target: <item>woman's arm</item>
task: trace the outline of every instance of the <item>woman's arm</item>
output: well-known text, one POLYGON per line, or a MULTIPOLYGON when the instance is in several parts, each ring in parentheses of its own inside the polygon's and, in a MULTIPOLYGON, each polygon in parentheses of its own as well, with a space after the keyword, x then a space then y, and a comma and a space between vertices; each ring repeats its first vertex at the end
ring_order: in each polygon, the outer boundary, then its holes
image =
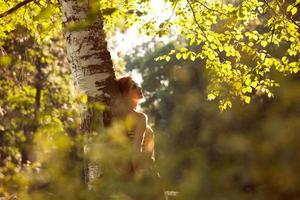
POLYGON ((144 135, 146 128, 147 120, 147 116, 145 114, 136 112, 136 124, 135 128, 134 139, 133 144, 135 149, 139 152, 143 151, 142 150, 142 143, 144 135))
POLYGON ((142 145, 142 152, 143 152, 149 157, 153 160, 155 160, 154 149, 154 143, 155 145, 154 138, 154 134, 152 129, 148 126, 147 125, 144 135, 142 145))

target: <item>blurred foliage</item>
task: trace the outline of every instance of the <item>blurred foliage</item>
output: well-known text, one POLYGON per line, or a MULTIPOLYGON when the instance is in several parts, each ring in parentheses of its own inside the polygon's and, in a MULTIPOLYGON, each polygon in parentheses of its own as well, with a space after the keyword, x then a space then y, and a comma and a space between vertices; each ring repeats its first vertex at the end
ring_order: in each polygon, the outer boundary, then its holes
POLYGON ((300 158, 297 153, 299 137, 300 109, 299 105, 300 97, 299 76, 295 75, 283 77, 280 73, 273 72, 272 76, 276 78, 281 86, 274 91, 275 98, 269 99, 265 94, 258 94, 252 97, 254 102, 249 105, 236 100, 232 109, 220 113, 218 103, 208 102, 207 97, 207 87, 209 83, 206 70, 200 67, 204 61, 175 60, 154 62, 154 58, 177 47, 173 42, 167 45, 150 42, 138 47, 134 53, 135 57, 127 56, 127 70, 137 70, 144 76, 142 85, 145 95, 145 101, 142 106, 152 121, 156 135, 157 161, 163 187, 169 190, 176 190, 180 192, 178 199, 296 199, 300 198, 299 181, 296 174, 299 169, 300 158))
POLYGON ((77 135, 79 123, 79 108, 76 102, 80 101, 73 98, 70 92, 71 86, 71 79, 70 72, 66 64, 64 47, 60 37, 45 42, 42 47, 37 40, 31 36, 30 30, 20 25, 17 29, 6 34, 6 38, 2 40, 3 44, 2 58, 9 60, 5 63, 1 62, 0 75, 0 114, 1 118, 0 125, 0 163, 1 167, 0 174, 0 196, 7 196, 28 191, 40 186, 49 182, 44 176, 47 169, 47 162, 54 159, 57 163, 58 167, 64 166, 57 157, 67 155, 71 158, 70 149, 75 148, 74 142, 77 135), (53 153, 59 150, 59 154, 53 153), (67 147, 68 150, 63 153, 67 147))

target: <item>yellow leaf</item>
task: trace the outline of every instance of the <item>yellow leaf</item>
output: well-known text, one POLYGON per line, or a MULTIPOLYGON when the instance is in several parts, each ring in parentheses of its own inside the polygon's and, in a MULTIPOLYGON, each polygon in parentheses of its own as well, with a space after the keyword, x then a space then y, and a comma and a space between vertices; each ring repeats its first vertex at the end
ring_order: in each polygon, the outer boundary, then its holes
POLYGON ((235 85, 234 86, 238 89, 240 89, 242 86, 242 84, 238 82, 233 84, 235 85))
POLYGON ((291 14, 294 15, 297 13, 297 7, 295 7, 291 10, 291 14))
POLYGON ((229 108, 232 108, 232 102, 228 100, 227 100, 224 105, 227 109, 227 105, 229 108))
POLYGON ((181 52, 185 52, 189 50, 186 48, 181 48, 181 52))
POLYGON ((195 39, 195 38, 192 38, 189 43, 190 47, 193 43, 194 45, 195 39))
POLYGON ((196 58, 194 54, 191 54, 190 57, 190 58, 193 62, 196 58))
POLYGON ((258 82, 256 81, 255 81, 251 83, 251 86, 254 88, 256 88, 258 82))
POLYGON ((294 73, 298 73, 299 69, 300 68, 294 68, 293 71, 294 73))
POLYGON ((219 51, 222 52, 224 51, 224 48, 221 46, 219 46, 219 51))
POLYGON ((166 56, 166 58, 165 58, 167 62, 170 61, 170 56, 166 56))
POLYGON ((288 13, 293 7, 293 5, 289 5, 286 10, 288 13))
POLYGON ((8 55, 3 55, 5 56, 0 56, 0 65, 6 66, 10 64, 12 60, 12 58, 8 55))
POLYGON ((247 96, 245 98, 245 103, 249 104, 251 101, 251 97, 247 96))
POLYGON ((212 44, 211 42, 210 47, 215 50, 216 48, 217 50, 217 46, 213 43, 212 44))
POLYGON ((269 92, 267 95, 269 98, 273 97, 273 94, 269 92))
POLYGON ((251 83, 251 79, 246 79, 245 83, 248 87, 251 83))
POLYGON ((266 47, 268 43, 266 42, 268 41, 263 40, 262 42, 261 40, 261 45, 264 47, 266 47))
POLYGON ((87 104, 87 98, 88 100, 87 95, 82 95, 81 98, 81 103, 85 104, 86 102, 87 104))
POLYGON ((186 60, 188 56, 187 52, 186 54, 185 52, 182 57, 183 57, 184 60, 186 60))
POLYGON ((247 93, 247 92, 251 93, 252 92, 252 88, 248 86, 249 87, 246 87, 242 89, 242 93, 247 93))
POLYGON ((175 50, 171 50, 169 53, 169 55, 171 55, 175 53, 176 51, 175 50))
POLYGON ((217 97, 213 94, 208 94, 207 98, 208 98, 209 101, 213 100, 217 97))

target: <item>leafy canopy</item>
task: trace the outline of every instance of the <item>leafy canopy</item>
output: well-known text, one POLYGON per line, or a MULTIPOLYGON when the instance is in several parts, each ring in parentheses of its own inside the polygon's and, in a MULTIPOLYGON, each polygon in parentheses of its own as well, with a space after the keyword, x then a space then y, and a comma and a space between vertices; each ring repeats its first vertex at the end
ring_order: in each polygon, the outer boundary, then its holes
POLYGON ((205 67, 209 74, 210 82, 207 96, 208 100, 219 99, 220 109, 222 110, 232 106, 231 100, 238 98, 245 103, 249 104, 253 95, 265 95, 270 98, 273 97, 272 88, 280 85, 274 79, 274 74, 279 72, 284 75, 293 74, 297 74, 300 69, 300 25, 298 8, 300 4, 300 0, 290 1, 280 0, 264 1, 253 0, 237 1, 174 0, 169 2, 172 4, 175 15, 162 23, 156 28, 151 29, 148 33, 158 33, 162 35, 167 34, 171 32, 179 35, 186 39, 188 43, 186 47, 179 48, 172 50, 168 53, 157 58, 157 60, 186 59, 193 61, 197 59, 205 60, 205 67), (194 45, 200 47, 195 51, 194 45))
MULTIPOLYGON (((221 110, 232 106, 231 101, 237 98, 246 103, 250 103, 253 95, 265 95, 269 98, 273 97, 272 88, 278 86, 273 74, 280 73, 284 75, 299 73, 300 32, 299 11, 300 0, 268 0, 223 1, 185 0, 167 0, 166 2, 173 10, 169 18, 162 22, 158 16, 148 18, 150 0, 95 0, 90 2, 91 8, 86 23, 93 22, 100 8, 104 17, 107 32, 112 33, 118 28, 124 30, 135 23, 140 24, 142 33, 155 36, 162 36, 171 33, 182 37, 188 41, 187 45, 176 48, 158 58, 158 60, 185 59, 193 60, 200 59, 205 61, 205 67, 209 74, 210 82, 207 96, 208 100, 219 100, 221 110)), ((7 33, 15 29, 19 26, 25 26, 40 45, 62 32, 60 4, 56 1, 41 0, 32 2, 20 8, 13 13, 0 19, 0 41, 7 37, 7 33)), ((0 1, 0 13, 4 12, 21 1, 0 1)), ((9 58, 1 58, 1 62, 8 62, 9 58)))

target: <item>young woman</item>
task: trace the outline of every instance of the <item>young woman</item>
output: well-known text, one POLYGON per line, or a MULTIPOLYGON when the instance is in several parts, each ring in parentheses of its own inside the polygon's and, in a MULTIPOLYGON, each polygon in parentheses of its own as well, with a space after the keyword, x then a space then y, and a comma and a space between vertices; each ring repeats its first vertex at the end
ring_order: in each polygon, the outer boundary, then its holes
POLYGON ((147 117, 144 113, 136 111, 137 106, 139 102, 143 97, 143 93, 140 87, 133 81, 131 77, 127 76, 128 77, 123 77, 118 79, 117 81, 120 91, 122 95, 122 110, 121 112, 124 118, 130 122, 130 125, 126 131, 128 138, 133 144, 133 148, 137 150, 138 152, 142 152, 154 160, 154 137, 153 132, 149 126, 147 126, 147 117))

